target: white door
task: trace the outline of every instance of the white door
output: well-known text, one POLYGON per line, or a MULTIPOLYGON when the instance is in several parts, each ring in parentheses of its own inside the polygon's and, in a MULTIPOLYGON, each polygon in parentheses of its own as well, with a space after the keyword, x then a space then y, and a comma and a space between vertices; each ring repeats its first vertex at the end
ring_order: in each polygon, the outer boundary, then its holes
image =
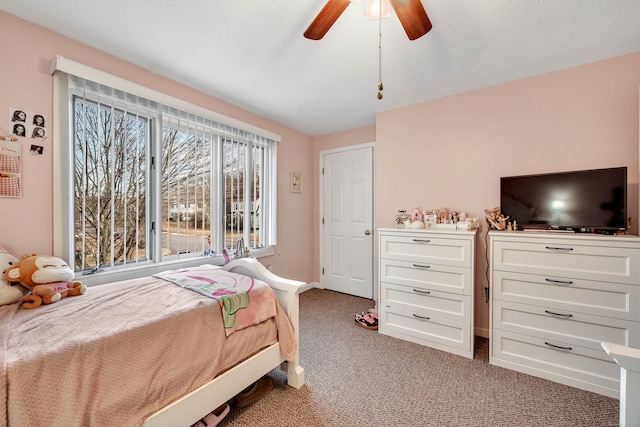
POLYGON ((373 299, 373 146, 359 146, 322 153, 321 178, 322 185, 321 251, 321 286, 328 289, 366 298, 373 299))

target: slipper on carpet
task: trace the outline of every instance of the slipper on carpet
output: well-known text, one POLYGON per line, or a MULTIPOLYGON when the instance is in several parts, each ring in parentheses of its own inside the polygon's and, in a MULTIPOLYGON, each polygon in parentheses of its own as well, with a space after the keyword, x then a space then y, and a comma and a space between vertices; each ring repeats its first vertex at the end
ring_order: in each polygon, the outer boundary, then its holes
POLYGON ((356 324, 366 329, 373 330, 378 330, 378 324, 377 315, 375 319, 371 314, 366 314, 364 313, 356 314, 354 319, 356 324))
POLYGON ((359 316, 363 317, 367 315, 369 315, 376 320, 378 320, 378 314, 374 307, 373 308, 366 311, 367 312, 363 311, 359 314, 360 315, 356 314, 356 317, 359 316))
POLYGON ((227 416, 230 411, 230 407, 229 404, 224 404, 204 417, 191 427, 212 427, 216 426, 227 416))

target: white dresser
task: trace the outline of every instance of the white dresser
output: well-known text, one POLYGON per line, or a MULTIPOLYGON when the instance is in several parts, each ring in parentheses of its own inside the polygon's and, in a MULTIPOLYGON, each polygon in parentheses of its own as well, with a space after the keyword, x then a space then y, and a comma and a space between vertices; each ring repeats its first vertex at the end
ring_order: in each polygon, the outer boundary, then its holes
POLYGON ((635 347, 640 346, 640 239, 636 236, 610 236, 582 234, 523 232, 490 232, 491 294, 490 317, 490 363, 496 365, 617 398, 619 394, 619 368, 607 355, 599 343, 605 341, 635 347))
POLYGON ((379 229, 379 332, 388 335, 470 358, 474 356, 474 307, 475 231, 392 229, 379 229))

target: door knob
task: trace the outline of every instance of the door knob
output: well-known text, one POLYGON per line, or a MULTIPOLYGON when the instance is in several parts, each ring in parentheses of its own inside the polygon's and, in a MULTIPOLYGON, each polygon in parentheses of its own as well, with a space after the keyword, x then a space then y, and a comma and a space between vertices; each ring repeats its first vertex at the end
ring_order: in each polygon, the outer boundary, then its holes
POLYGON ((364 234, 368 236, 369 235, 371 235, 371 231, 369 230, 365 230, 364 234))

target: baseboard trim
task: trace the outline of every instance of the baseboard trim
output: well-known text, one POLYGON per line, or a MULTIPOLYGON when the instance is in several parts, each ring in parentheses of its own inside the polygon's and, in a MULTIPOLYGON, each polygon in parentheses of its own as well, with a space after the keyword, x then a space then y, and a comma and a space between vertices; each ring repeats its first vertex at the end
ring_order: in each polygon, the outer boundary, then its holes
POLYGON ((309 282, 301 289, 300 293, 302 293, 311 289, 316 288, 320 288, 320 286, 319 282, 309 282))
POLYGON ((475 337, 476 336, 477 336, 489 339, 488 338, 490 337, 489 330, 490 329, 484 328, 475 327, 474 330, 475 337))

